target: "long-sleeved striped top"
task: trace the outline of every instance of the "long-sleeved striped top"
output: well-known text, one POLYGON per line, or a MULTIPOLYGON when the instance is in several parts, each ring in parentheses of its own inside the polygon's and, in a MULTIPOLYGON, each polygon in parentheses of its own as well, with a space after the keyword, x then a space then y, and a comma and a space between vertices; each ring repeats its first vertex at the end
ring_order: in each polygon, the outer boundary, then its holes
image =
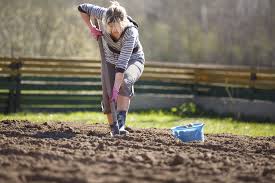
MULTIPOLYGON (((106 59, 107 62, 111 63, 116 65, 116 68, 117 72, 123 72, 125 71, 127 67, 129 62, 136 61, 140 61, 143 65, 145 61, 144 57, 144 53, 141 44, 139 40, 139 34, 137 28, 134 27, 132 22, 129 21, 128 26, 132 26, 126 30, 124 34, 119 40, 115 41, 111 38, 111 37, 101 25, 101 27, 103 34, 103 46, 106 59), (115 53, 110 50, 108 46, 108 45, 113 48, 114 48, 119 51, 121 52, 119 53, 115 53), (137 52, 133 53, 133 49, 137 47, 138 46, 140 47, 139 48, 137 52)), ((79 5, 78 10, 81 12, 86 13, 100 20, 102 20, 104 14, 107 10, 106 8, 100 7, 92 4, 88 4, 87 3, 79 5)))

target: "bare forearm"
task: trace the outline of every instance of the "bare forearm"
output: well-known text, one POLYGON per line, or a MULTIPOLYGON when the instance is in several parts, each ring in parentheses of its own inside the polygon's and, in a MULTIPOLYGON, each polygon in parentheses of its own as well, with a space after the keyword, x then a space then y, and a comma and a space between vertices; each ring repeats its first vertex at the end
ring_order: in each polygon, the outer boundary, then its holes
POLYGON ((93 25, 90 20, 90 16, 88 14, 80 12, 82 18, 86 25, 87 25, 90 29, 93 25))
POLYGON ((114 88, 115 87, 118 91, 120 87, 124 78, 124 73, 117 72, 115 76, 114 88))

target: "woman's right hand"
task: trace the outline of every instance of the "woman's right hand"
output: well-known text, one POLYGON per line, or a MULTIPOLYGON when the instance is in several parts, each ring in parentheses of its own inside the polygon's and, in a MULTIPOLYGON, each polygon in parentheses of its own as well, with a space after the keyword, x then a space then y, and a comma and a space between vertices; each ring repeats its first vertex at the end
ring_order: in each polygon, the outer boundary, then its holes
POLYGON ((96 26, 91 26, 90 29, 91 34, 94 39, 98 40, 99 37, 103 35, 101 30, 95 27, 96 26))

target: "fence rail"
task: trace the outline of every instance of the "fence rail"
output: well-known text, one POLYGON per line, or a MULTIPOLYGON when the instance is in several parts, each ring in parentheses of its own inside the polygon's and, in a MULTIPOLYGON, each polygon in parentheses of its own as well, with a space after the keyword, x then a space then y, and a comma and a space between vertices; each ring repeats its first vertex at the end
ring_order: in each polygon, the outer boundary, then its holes
MULTIPOLYGON (((100 110, 101 91, 100 72, 100 61, 87 59, 31 58, 6 58, 2 57, 0 60, 0 112, 37 111, 96 110, 100 110)), ((197 65, 177 63, 169 63, 146 61, 145 70, 141 78, 137 83, 135 88, 137 93, 170 94, 188 94, 208 96, 216 96, 255 99, 275 101, 275 68, 255 68, 243 66, 202 65, 197 65)))

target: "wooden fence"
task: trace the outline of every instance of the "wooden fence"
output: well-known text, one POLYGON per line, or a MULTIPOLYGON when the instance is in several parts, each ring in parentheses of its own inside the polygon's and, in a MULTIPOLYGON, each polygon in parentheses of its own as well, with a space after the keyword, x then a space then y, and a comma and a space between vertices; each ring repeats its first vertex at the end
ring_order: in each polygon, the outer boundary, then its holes
MULTIPOLYGON (((22 111, 70 111, 79 110, 100 111, 101 92, 100 71, 100 61, 96 60, 82 59, 66 59, 44 58, 0 58, 0 112, 6 113, 22 111)), ((172 63, 154 62, 146 61, 145 70, 140 81, 137 82, 135 89, 136 93, 165 94, 175 95, 182 94, 190 94, 204 96, 211 96, 241 98, 275 101, 275 68, 254 68, 242 66, 195 65, 188 64, 172 63)))

